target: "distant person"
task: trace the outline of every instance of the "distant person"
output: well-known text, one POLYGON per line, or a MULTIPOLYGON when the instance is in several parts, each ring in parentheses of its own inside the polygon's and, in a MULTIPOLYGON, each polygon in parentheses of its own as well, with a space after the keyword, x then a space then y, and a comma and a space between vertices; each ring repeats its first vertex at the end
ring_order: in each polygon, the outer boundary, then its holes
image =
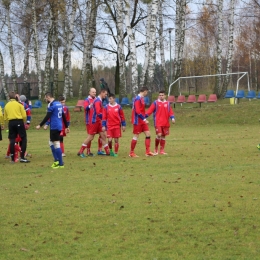
POLYGON ((82 158, 86 157, 83 152, 84 150, 88 145, 94 138, 96 134, 99 134, 101 137, 103 147, 105 151, 106 155, 114 156, 114 154, 112 151, 110 152, 106 139, 106 134, 102 129, 102 121, 101 123, 102 117, 102 112, 103 108, 102 105, 102 101, 107 95, 107 91, 102 89, 98 97, 90 104, 86 107, 86 112, 88 135, 86 139, 82 145, 79 152, 78 153, 82 158))
POLYGON ((134 135, 132 139, 129 157, 140 157, 136 155, 134 151, 136 146, 139 135, 142 131, 145 135, 145 145, 146 151, 145 155, 149 157, 154 155, 150 150, 150 144, 151 142, 150 137, 150 133, 148 123, 149 123, 147 119, 146 120, 145 109, 145 103, 144 98, 148 93, 148 88, 143 86, 140 90, 139 94, 135 97, 133 101, 132 114, 133 133, 134 135))
POLYGON ((15 162, 15 140, 19 134, 20 139, 22 140, 20 142, 21 146, 21 155, 20 162, 23 163, 29 163, 30 161, 25 158, 25 154, 27 146, 27 136, 25 126, 26 119, 27 117, 26 112, 23 105, 19 102, 17 98, 18 96, 12 91, 13 92, 9 92, 9 96, 10 100, 9 101, 6 105, 4 109, 4 119, 9 122, 8 123, 9 134, 8 137, 10 141, 11 164, 15 162))
POLYGON ((107 131, 108 145, 110 149, 111 152, 112 150, 112 141, 114 138, 114 150, 115 156, 117 156, 119 148, 119 139, 121 136, 121 126, 124 133, 125 129, 126 129, 126 125, 124 113, 122 108, 121 105, 117 104, 115 100, 115 95, 110 93, 109 98, 109 104, 105 106, 103 110, 102 121, 102 129, 103 131, 107 131))
POLYGON ((108 86, 107 82, 105 82, 104 78, 101 78, 100 81, 100 90, 106 90, 109 97, 110 93, 110 90, 108 86))
POLYGON ((2 107, 0 105, 0 141, 2 141, 2 130, 4 130, 4 119, 2 111, 2 107))
POLYGON ((159 96, 157 100, 153 102, 149 108, 146 112, 147 116, 149 116, 153 113, 154 124, 156 133, 154 154, 158 156, 158 148, 160 143, 160 149, 159 154, 165 155, 167 154, 164 150, 166 142, 165 137, 170 134, 169 133, 170 123, 169 125, 169 120, 171 120, 173 124, 175 124, 175 120, 174 113, 171 107, 170 102, 166 101, 166 97, 164 89, 159 92, 159 96))
POLYGON ((54 159, 54 163, 51 166, 53 169, 64 168, 64 165, 62 156, 62 152, 60 144, 60 134, 62 130, 62 124, 64 121, 65 128, 65 132, 68 133, 70 132, 66 118, 66 117, 63 111, 62 104, 58 101, 55 100, 50 92, 45 93, 45 100, 48 104, 47 113, 46 115, 40 124, 36 126, 37 131, 38 130, 42 127, 41 126, 45 125, 44 127, 45 131, 47 128, 45 124, 49 119, 50 121, 50 139, 49 143, 52 153, 54 159))

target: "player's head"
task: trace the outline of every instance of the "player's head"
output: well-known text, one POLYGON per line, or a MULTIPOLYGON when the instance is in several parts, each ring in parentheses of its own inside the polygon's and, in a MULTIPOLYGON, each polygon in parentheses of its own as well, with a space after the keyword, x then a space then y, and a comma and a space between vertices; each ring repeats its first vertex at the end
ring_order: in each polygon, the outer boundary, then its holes
POLYGON ((49 103, 53 100, 53 96, 51 92, 47 92, 47 94, 46 92, 44 98, 47 103, 49 103))
POLYGON ((165 91, 164 90, 160 90, 159 93, 159 98, 158 96, 159 100, 163 101, 164 99, 165 101, 166 94, 165 96, 165 91))
POLYGON ((143 87, 140 89, 140 93, 142 96, 146 96, 148 93, 148 88, 147 87, 143 87))
POLYGON ((109 95, 109 103, 112 105, 114 105, 115 101, 115 97, 116 99, 115 94, 111 93, 109 95))
POLYGON ((16 99, 16 93, 14 91, 10 91, 9 94, 9 98, 12 99, 16 99))
POLYGON ((89 96, 91 96, 93 98, 97 97, 96 96, 96 89, 94 88, 90 88, 89 92, 89 96))
POLYGON ((20 98, 21 103, 22 102, 26 102, 26 96, 25 95, 21 95, 20 98))
POLYGON ((101 90, 99 95, 101 99, 103 99, 107 97, 107 90, 103 89, 101 90))
POLYGON ((63 104, 65 104, 66 100, 64 96, 60 95, 58 98, 58 101, 63 104))

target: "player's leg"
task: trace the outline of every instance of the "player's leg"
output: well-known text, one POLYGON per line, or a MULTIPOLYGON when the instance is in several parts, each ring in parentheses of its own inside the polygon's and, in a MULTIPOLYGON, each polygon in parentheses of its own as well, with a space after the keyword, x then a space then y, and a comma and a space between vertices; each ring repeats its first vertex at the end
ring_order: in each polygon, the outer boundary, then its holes
POLYGON ((131 141, 130 153, 129 156, 132 157, 140 157, 136 155, 134 151, 136 146, 139 135, 139 134, 136 133, 135 135, 135 128, 133 132, 134 133, 133 137, 131 141))
POLYGON ((146 151, 145 155, 149 157, 150 156, 154 156, 154 152, 153 154, 150 150, 151 141, 151 137, 148 125, 146 124, 144 124, 143 127, 143 131, 145 135, 146 139, 145 137, 145 145, 146 151))
POLYGON ((55 157, 58 161, 55 161, 57 162, 52 165, 52 168, 56 169, 57 168, 64 168, 64 165, 62 155, 62 151, 60 145, 60 131, 56 130, 50 130, 50 139, 53 145, 54 149, 55 157), (57 163, 58 162, 58 165, 57 163))
POLYGON ((110 155, 110 150, 107 142, 106 139, 107 135, 106 137, 106 132, 100 131, 99 133, 101 138, 102 144, 105 151, 106 155, 110 155))
POLYGON ((119 146, 119 138, 114 138, 114 151, 116 155, 118 154, 119 146))
POLYGON ((155 147, 154 154, 157 155, 158 155, 158 149, 161 139, 162 134, 162 130, 160 126, 156 126, 155 129, 156 133, 155 142, 155 147))
POLYGON ((78 153, 79 156, 83 158, 84 158, 86 157, 84 153, 84 149, 85 149, 87 148, 89 143, 94 139, 95 134, 88 134, 87 138, 86 138, 81 147, 80 151, 78 153))
POLYGON ((20 161, 22 163, 29 163, 30 161, 25 158, 25 156, 27 145, 27 135, 23 121, 21 125, 20 123, 18 126, 18 134, 20 138, 19 141, 20 139, 20 145, 21 149, 20 158, 21 156, 20 161))
POLYGON ((169 135, 169 127, 162 127, 162 134, 160 142, 160 154, 166 155, 167 153, 164 151, 166 143, 166 136, 169 135))
POLYGON ((64 143, 64 139, 63 135, 60 135, 60 147, 62 152, 62 156, 65 157, 66 155, 65 156, 64 143))
POLYGON ((97 154, 100 155, 105 155, 105 154, 102 150, 103 147, 102 140, 101 136, 99 134, 98 143, 98 150, 97 154))

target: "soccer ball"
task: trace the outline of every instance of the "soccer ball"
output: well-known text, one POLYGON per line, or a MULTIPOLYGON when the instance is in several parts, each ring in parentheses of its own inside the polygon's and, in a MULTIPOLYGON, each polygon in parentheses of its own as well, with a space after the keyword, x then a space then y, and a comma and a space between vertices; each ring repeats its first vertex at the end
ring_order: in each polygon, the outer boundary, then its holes
POLYGON ((260 151, 260 144, 258 144, 257 147, 260 151))

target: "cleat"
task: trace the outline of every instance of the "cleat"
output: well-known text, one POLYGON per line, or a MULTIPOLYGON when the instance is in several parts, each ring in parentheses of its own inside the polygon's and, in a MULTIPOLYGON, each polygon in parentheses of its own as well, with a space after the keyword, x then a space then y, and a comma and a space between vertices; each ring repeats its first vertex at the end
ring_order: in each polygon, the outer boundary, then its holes
POLYGON ((154 156, 154 153, 150 152, 147 152, 145 155, 148 157, 154 156))
POLYGON ((90 153, 87 154, 87 156, 92 157, 96 156, 94 154, 90 152, 90 153))
POLYGON ((258 144, 257 147, 260 151, 260 144, 258 144))
POLYGON ((167 153, 162 150, 161 152, 160 150, 160 154, 163 155, 167 155, 167 153))
POLYGON ((20 161, 22 163, 30 163, 30 161, 25 158, 21 158, 20 161))
POLYGON ((64 153, 62 153, 62 157, 66 157, 66 154, 64 153))
POLYGON ((102 151, 98 151, 97 154, 98 155, 106 155, 106 153, 102 151))
POLYGON ((78 151, 77 156, 80 156, 80 152, 79 153, 78 151))
POLYGON ((110 156, 117 157, 117 156, 111 149, 110 154, 110 156))
POLYGON ((51 166, 53 168, 59 165, 59 161, 55 161, 51 166))
POLYGON ((154 155, 158 155, 158 150, 156 148, 154 151, 154 155))
POLYGON ((55 169, 63 169, 64 167, 64 165, 55 165, 57 166, 51 168, 55 169))
POLYGON ((5 158, 6 159, 10 159, 10 155, 6 155, 5 158))
POLYGON ((10 161, 10 164, 15 164, 15 161, 10 161))
POLYGON ((86 155, 83 153, 82 152, 79 156, 82 158, 86 158, 86 155))
POLYGON ((131 157, 135 158, 140 157, 133 152, 130 152, 129 157, 131 157))

